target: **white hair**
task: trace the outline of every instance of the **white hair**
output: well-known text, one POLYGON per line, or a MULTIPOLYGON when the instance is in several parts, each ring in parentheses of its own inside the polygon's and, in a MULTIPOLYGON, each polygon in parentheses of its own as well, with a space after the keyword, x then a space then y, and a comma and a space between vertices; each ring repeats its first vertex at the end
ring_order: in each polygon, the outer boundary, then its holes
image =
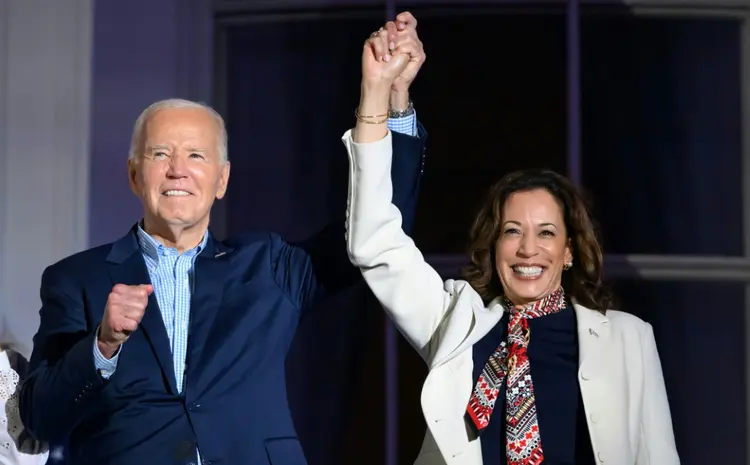
POLYGON ((186 108, 201 109, 207 112, 216 121, 219 130, 218 139, 218 145, 217 149, 222 163, 228 162, 227 134, 225 124, 223 119, 219 113, 211 107, 203 103, 177 98, 158 101, 150 105, 140 114, 135 123, 131 139, 129 154, 129 158, 133 159, 144 150, 143 141, 145 124, 152 115, 160 110, 178 108, 186 108))

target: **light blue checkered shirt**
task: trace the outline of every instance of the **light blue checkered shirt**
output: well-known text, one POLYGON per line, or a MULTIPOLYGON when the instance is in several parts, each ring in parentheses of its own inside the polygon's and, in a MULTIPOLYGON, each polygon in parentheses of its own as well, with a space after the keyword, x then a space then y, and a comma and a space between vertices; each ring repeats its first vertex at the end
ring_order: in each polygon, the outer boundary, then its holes
MULTIPOLYGON (((144 231, 139 224, 137 234, 138 240, 146 265, 170 343, 177 389, 180 393, 183 387, 188 338, 188 330, 190 311, 190 303, 193 287, 193 267, 196 258, 205 245, 209 236, 205 235, 200 245, 181 254, 175 249, 164 246, 144 231)), ((109 378, 115 370, 120 351, 111 359, 106 359, 95 346, 95 365, 104 378, 109 378)))
POLYGON ((388 128, 392 131, 395 132, 411 136, 417 136, 417 122, 416 111, 410 115, 405 117, 389 119, 387 123, 388 128))
MULTIPOLYGON (((166 247, 145 232, 139 225, 137 233, 139 243, 149 274, 171 346, 176 385, 179 392, 183 389, 190 314, 190 302, 194 286, 193 269, 196 257, 205 246, 207 241, 207 234, 199 246, 181 254, 175 249, 166 247)), ((108 379, 115 371, 120 353, 120 348, 111 359, 107 359, 101 353, 95 340, 94 347, 94 356, 95 366, 103 378, 108 379)), ((411 115, 395 119, 389 119, 388 126, 391 131, 413 136, 417 136, 417 123, 416 112, 411 115)))

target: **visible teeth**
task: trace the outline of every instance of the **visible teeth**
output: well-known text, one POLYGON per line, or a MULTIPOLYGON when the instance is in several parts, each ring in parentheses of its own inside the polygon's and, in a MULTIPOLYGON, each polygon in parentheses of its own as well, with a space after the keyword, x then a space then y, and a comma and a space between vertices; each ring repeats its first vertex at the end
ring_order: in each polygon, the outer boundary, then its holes
POLYGON ((516 273, 526 276, 532 276, 541 274, 544 268, 537 266, 514 266, 513 269, 516 273))
POLYGON ((179 190, 169 190, 164 193, 164 194, 168 196, 185 196, 190 195, 188 192, 179 190))

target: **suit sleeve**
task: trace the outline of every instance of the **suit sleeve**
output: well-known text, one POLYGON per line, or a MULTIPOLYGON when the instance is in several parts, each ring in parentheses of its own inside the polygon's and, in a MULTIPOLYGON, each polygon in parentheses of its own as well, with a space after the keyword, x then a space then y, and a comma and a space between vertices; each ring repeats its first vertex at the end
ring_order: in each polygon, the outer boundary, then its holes
MULTIPOLYGON (((305 310, 327 296, 349 287, 362 281, 361 273, 350 262, 346 246, 346 233, 344 217, 347 208, 344 204, 345 195, 341 200, 341 204, 333 208, 335 218, 321 231, 304 242, 293 244, 287 243, 272 235, 272 265, 276 280, 280 287, 301 310, 305 310)), ((393 133, 392 148, 395 157, 392 169, 394 202, 404 213, 404 224, 410 230, 413 224, 420 180, 423 169, 425 143, 427 135, 423 127, 415 121, 417 137, 399 133, 393 133)))
POLYGON ((97 395, 105 385, 105 381, 95 369, 94 353, 95 331, 87 325, 80 288, 67 277, 75 274, 69 270, 58 269, 54 265, 43 272, 40 294, 42 303, 40 314, 40 327, 34 338, 34 346, 29 366, 30 373, 20 392, 20 412, 21 420, 32 436, 41 441, 52 443, 63 442, 79 421, 84 418, 97 395))
POLYGON ((350 163, 350 208, 347 225, 348 250, 351 260, 360 270, 365 280, 390 317, 410 343, 424 358, 428 353, 436 331, 447 312, 453 304, 455 296, 446 291, 441 277, 427 262, 406 231, 408 220, 396 202, 395 179, 390 168, 392 156, 389 140, 390 134, 380 141, 364 144, 354 143, 349 130, 343 137, 343 141, 348 150, 350 163))
POLYGON ((680 463, 676 448, 670 411, 664 379, 652 327, 650 324, 646 324, 647 328, 643 333, 642 340, 644 375, 644 402, 642 414, 642 446, 649 462, 642 465, 679 465, 680 463))

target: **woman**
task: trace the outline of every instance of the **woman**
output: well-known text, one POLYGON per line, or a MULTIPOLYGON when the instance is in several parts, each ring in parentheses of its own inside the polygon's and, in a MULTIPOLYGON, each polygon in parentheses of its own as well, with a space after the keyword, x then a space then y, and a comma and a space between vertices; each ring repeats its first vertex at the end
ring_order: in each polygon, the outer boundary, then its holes
MULTIPOLYGON (((416 465, 576 464, 679 465, 662 373, 651 326, 632 315, 609 309, 601 283, 602 255, 585 204, 575 187, 565 178, 549 171, 527 171, 508 175, 492 188, 471 232, 471 263, 463 280, 442 281, 401 228, 401 214, 391 202, 391 139, 382 116, 388 112, 388 88, 364 83, 356 127, 342 137, 350 156, 350 194, 346 233, 350 257, 401 332, 426 361, 430 370, 422 390, 422 407, 428 428, 416 465)), ((363 76, 371 76, 385 45, 379 35, 366 43, 363 59, 363 76)), ((394 56, 403 51, 397 45, 394 56)))
POLYGON ((25 360, 19 354, 0 345, 0 465, 39 465, 47 463, 48 452, 46 447, 25 434, 20 418, 17 399, 17 389, 21 376, 25 374, 25 360))

